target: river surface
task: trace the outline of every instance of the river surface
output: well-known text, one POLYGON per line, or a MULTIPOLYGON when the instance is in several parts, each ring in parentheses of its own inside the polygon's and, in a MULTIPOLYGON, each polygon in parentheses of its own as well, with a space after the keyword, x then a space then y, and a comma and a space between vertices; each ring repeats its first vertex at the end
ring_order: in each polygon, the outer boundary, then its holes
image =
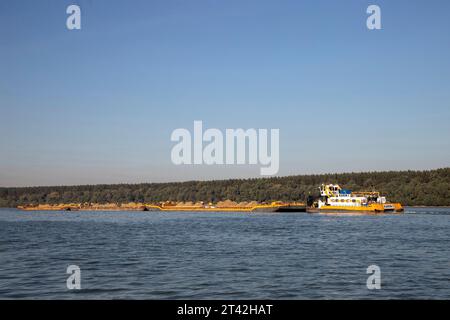
POLYGON ((239 213, 141 212, 25 212, 12 209, 0 209, 0 299, 61 299, 412 299, 450 299, 450 208, 407 208, 405 215, 330 215, 298 213, 255 214, 239 213), (69 276, 66 272, 69 264, 80 267, 81 290, 68 290, 66 281, 69 276), (367 285, 367 267, 376 264, 380 269, 381 289, 368 290, 367 285))

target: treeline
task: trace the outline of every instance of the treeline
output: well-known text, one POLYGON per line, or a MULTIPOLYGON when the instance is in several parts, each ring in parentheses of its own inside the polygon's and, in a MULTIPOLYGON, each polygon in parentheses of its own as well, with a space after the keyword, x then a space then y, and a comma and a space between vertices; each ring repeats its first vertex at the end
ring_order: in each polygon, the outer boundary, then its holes
POLYGON ((0 188, 0 207, 14 207, 27 204, 89 203, 127 203, 131 202, 150 203, 165 201, 193 201, 217 202, 229 199, 236 202, 251 201, 268 202, 277 200, 284 201, 306 201, 309 195, 318 196, 318 186, 322 183, 339 183, 341 187, 357 191, 378 191, 387 196, 390 201, 400 202, 405 205, 450 206, 450 167, 436 170, 422 171, 398 171, 308 175, 268 178, 219 180, 215 181, 194 181, 174 183, 160 183, 97 185, 14 188, 0 188))

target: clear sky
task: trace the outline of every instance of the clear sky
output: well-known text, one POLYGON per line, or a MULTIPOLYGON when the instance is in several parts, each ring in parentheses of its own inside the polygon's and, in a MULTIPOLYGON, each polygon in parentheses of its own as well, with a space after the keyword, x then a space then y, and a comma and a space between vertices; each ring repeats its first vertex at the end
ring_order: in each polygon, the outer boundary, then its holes
POLYGON ((280 175, 332 172, 411 169, 429 169, 450 166, 450 1, 371 1, 255 0, 67 1, 0 1, 0 186, 12 186, 150 182, 259 176, 259 166, 174 166, 170 158, 171 147, 170 134, 176 128, 193 129, 193 120, 202 120, 205 128, 280 128, 280 175), (72 3, 80 5, 82 12, 82 30, 70 31, 66 28, 66 7, 72 3), (366 27, 366 10, 369 4, 379 4, 382 14, 382 30, 369 31, 366 27))

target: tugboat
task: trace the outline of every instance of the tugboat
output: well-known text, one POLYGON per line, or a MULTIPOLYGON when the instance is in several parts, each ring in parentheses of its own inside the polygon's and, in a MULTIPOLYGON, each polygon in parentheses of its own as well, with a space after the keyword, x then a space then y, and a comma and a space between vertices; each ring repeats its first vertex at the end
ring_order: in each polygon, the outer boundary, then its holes
POLYGON ((403 207, 400 203, 393 203, 387 202, 386 197, 381 196, 379 192, 352 192, 351 190, 343 189, 338 184, 323 184, 319 187, 321 196, 317 203, 317 205, 319 212, 361 212, 376 213, 395 212, 397 213, 405 211, 403 207))

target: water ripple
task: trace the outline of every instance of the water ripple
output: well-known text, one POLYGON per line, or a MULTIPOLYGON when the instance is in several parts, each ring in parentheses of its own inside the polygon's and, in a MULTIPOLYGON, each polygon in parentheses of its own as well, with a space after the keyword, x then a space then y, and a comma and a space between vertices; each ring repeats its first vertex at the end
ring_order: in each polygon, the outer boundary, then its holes
POLYGON ((293 213, 254 215, 235 213, 196 213, 182 212, 160 213, 112 212, 39 212, 27 213, 10 209, 0 209, 0 298, 11 299, 99 299, 325 299, 353 299, 357 298, 396 299, 415 298, 450 299, 450 208, 408 208, 405 215, 362 216, 326 215, 293 213), (382 290, 371 291, 366 288, 366 268, 373 263, 380 266, 382 273, 382 290), (66 289, 66 267, 72 263, 81 267, 82 290, 74 291, 66 289))

